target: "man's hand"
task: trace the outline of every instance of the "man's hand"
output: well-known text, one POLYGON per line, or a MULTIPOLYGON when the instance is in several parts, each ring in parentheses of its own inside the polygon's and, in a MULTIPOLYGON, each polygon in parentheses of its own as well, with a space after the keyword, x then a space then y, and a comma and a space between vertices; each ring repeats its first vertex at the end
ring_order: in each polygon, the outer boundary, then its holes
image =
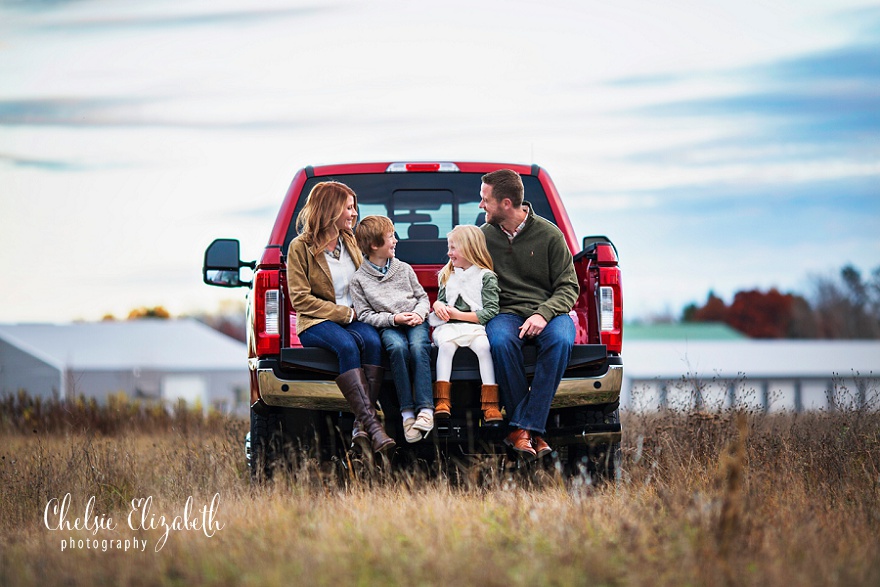
POLYGON ((523 337, 530 338, 537 336, 543 331, 547 324, 547 321, 539 314, 534 314, 528 318, 520 328, 519 338, 522 339, 523 337))

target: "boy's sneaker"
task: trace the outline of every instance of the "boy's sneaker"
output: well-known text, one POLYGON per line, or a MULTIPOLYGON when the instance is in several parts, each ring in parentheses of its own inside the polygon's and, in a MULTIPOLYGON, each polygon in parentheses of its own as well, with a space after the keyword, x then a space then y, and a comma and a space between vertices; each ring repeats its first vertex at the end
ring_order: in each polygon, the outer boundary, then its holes
POLYGON ((416 418, 409 418, 403 421, 403 428, 406 441, 410 443, 415 443, 422 439, 422 434, 420 430, 414 429, 414 425, 416 422, 416 418))
POLYGON ((413 425, 414 429, 424 432, 425 437, 427 437, 428 433, 433 429, 434 425, 433 413, 422 411, 417 416, 413 425))

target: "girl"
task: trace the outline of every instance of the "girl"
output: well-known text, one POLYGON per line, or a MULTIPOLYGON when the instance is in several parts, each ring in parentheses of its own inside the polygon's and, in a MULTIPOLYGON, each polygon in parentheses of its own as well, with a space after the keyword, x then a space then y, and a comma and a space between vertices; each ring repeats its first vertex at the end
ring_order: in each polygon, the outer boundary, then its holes
POLYGON ((371 444, 374 452, 386 452, 395 448, 395 441, 388 436, 378 420, 374 406, 385 373, 381 366, 381 342, 375 327, 357 320, 352 305, 350 281, 363 259, 352 230, 357 216, 357 202, 355 192, 345 184, 330 181, 318 183, 312 189, 296 221, 300 234, 290 243, 287 258, 287 277, 290 302, 297 315, 297 334, 303 345, 325 348, 336 353, 339 361, 339 375, 335 381, 357 419, 352 439, 358 443, 371 444))
POLYGON ((459 347, 468 346, 478 357, 482 382, 481 391, 481 404, 484 422, 496 424, 503 420, 499 407, 499 397, 485 324, 499 312, 499 286, 482 231, 476 225, 458 225, 447 236, 449 261, 438 275, 439 287, 438 296, 429 319, 434 328, 433 339, 438 349, 436 372, 437 380, 434 385, 435 417, 439 419, 449 418, 451 414, 451 388, 450 379, 454 354, 459 347))

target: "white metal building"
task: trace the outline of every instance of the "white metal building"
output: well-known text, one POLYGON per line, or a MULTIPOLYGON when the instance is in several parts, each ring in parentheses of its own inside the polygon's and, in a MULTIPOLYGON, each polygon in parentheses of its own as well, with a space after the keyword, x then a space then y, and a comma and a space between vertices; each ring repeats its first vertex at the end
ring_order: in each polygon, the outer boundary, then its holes
POLYGON ((632 340, 627 340, 627 328, 624 329, 624 378, 622 403, 627 408, 649 410, 660 408, 687 409, 697 406, 713 409, 737 406, 769 411, 833 410, 861 406, 880 410, 880 341, 798 340, 756 340, 738 336, 702 337, 698 328, 681 328, 677 336, 668 329, 653 339, 649 329, 634 329, 632 340))
POLYGON ((124 392, 129 398, 160 400, 175 402, 179 399, 228 412, 248 403, 247 351, 244 344, 191 319, 171 320, 145 319, 132 321, 60 324, 0 324, 0 395, 24 390, 34 397, 55 398, 72 398, 80 395, 105 401, 109 395, 124 392))

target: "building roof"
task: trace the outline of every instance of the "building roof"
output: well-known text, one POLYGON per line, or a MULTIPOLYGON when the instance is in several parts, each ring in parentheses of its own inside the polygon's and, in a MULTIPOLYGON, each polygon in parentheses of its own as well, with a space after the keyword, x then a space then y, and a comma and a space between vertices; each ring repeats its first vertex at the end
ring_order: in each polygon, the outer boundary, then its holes
POLYGON ((624 375, 632 379, 675 379, 687 375, 708 378, 745 378, 754 379, 777 378, 825 378, 858 376, 880 378, 880 341, 826 340, 765 340, 744 339, 729 341, 692 340, 664 341, 647 340, 623 342, 624 375))
POLYGON ((723 323, 717 322, 687 322, 683 323, 647 324, 626 324, 624 328, 624 340, 735 340, 739 340, 747 338, 744 334, 723 323))
POLYGON ((245 369, 247 358, 246 345, 192 319, 167 320, 153 319, 142 320, 60 324, 0 324, 0 339, 59 368, 103 370, 134 369, 157 369, 169 371, 183 371, 245 369))

